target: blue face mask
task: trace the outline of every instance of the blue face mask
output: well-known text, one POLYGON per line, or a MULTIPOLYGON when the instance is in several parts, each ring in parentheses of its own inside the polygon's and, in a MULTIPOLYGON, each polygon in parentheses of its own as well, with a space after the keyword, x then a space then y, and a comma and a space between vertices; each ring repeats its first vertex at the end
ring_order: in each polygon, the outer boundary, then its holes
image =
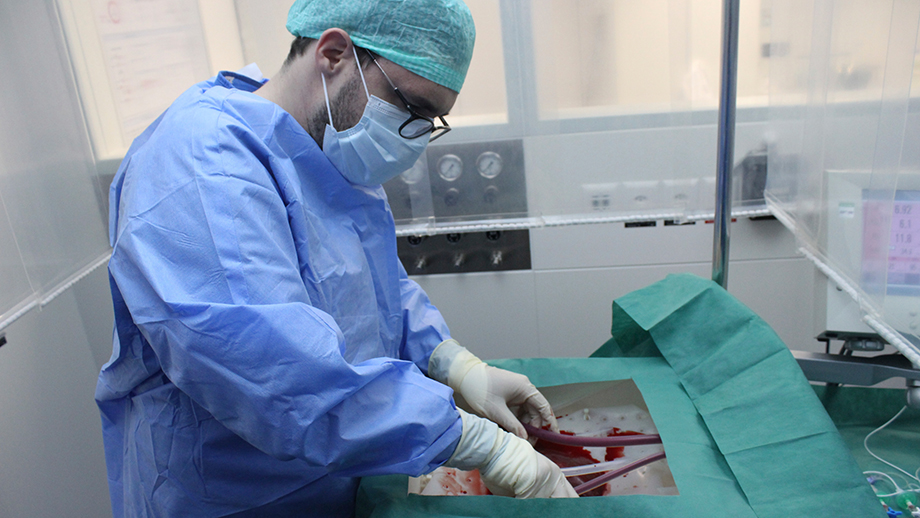
POLYGON ((323 142, 323 151, 334 166, 350 183, 368 186, 380 185, 412 167, 427 147, 429 138, 405 139, 399 133, 399 127, 410 117, 408 113, 389 103, 369 94, 356 52, 355 57, 368 100, 361 119, 354 127, 341 131, 336 131, 331 120, 331 108, 324 75, 322 80, 330 121, 326 127, 323 142))

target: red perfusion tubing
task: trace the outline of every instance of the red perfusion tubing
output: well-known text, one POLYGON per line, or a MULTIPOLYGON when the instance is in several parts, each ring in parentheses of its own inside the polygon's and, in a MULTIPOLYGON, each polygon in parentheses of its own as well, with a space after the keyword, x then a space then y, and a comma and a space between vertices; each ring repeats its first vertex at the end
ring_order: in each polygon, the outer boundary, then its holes
POLYGON ((659 435, 655 434, 643 435, 629 435, 609 437, 583 437, 561 434, 537 428, 525 423, 523 423, 528 434, 539 439, 549 442, 573 446, 590 447, 605 447, 630 446, 656 444, 663 443, 659 435))

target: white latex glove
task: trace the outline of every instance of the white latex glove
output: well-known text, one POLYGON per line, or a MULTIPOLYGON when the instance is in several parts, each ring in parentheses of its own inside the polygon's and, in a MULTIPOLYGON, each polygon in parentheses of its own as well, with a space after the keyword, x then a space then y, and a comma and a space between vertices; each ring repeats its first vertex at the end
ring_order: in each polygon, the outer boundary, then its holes
POLYGON ((429 376, 451 387, 465 402, 470 409, 478 415, 496 422, 503 428, 522 438, 528 438, 521 420, 539 428, 549 424, 551 430, 558 432, 558 426, 550 404, 529 380, 526 376, 489 366, 460 345, 454 340, 450 339, 441 343, 432 354, 429 363, 429 376))
POLYGON ((493 494, 501 496, 513 496, 517 498, 555 498, 578 497, 570 483, 566 479, 557 465, 533 449, 529 442, 502 430, 493 422, 459 410, 463 421, 463 429, 460 441, 454 453, 444 465, 464 470, 479 469, 481 477, 486 486, 493 494))

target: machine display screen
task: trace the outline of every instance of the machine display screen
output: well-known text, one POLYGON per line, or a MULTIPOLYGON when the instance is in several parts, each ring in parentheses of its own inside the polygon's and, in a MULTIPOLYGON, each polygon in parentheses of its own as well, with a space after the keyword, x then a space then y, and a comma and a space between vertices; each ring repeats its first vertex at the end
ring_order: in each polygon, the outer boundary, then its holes
POLYGON ((882 199, 883 195, 877 191, 865 190, 863 194, 863 250, 862 273, 864 286, 871 291, 881 292, 887 277, 887 294, 894 295, 920 296, 920 190, 900 190, 896 192, 894 200, 882 199))

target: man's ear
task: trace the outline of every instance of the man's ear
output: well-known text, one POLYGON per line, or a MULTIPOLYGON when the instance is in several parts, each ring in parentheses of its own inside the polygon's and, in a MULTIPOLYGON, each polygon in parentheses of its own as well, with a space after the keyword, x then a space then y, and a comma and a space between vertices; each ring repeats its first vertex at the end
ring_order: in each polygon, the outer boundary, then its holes
POLYGON ((338 72, 347 64, 354 66, 350 62, 354 55, 352 49, 352 43, 350 37, 344 30, 337 28, 332 28, 324 31, 318 40, 315 49, 315 63, 320 72, 329 77, 333 76, 338 72))

